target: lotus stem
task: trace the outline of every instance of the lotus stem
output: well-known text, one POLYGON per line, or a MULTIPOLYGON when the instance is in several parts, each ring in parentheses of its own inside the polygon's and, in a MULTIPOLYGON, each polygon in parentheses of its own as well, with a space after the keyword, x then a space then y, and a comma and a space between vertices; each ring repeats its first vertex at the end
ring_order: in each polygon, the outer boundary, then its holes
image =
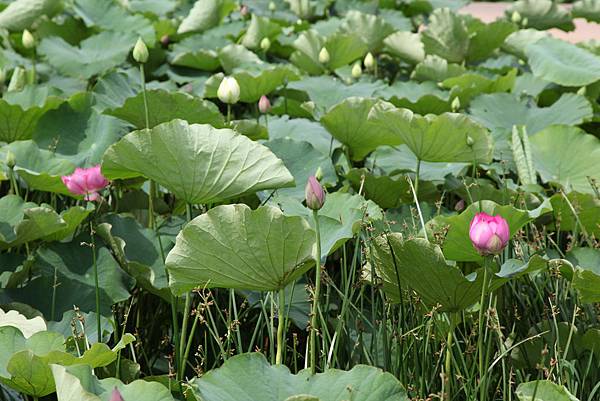
POLYGON ((284 332, 285 304, 285 289, 281 288, 279 291, 278 314, 277 342, 276 360, 276 364, 279 365, 282 363, 283 349, 284 338, 283 337, 284 332))
POLYGON ((317 210, 313 210, 313 218, 315 223, 316 241, 316 264, 315 285, 315 289, 313 297, 313 303, 311 313, 311 323, 310 327, 311 331, 310 336, 310 365, 312 374, 316 373, 317 338, 318 327, 317 323, 318 321, 317 316, 318 312, 321 280, 321 253, 320 234, 320 230, 317 210))
POLYGON ((95 294, 96 312, 97 334, 97 342, 100 343, 102 342, 100 306, 100 301, 99 280, 97 264, 95 242, 93 224, 94 223, 90 222, 90 233, 92 254, 93 266, 93 271, 95 283, 95 294))

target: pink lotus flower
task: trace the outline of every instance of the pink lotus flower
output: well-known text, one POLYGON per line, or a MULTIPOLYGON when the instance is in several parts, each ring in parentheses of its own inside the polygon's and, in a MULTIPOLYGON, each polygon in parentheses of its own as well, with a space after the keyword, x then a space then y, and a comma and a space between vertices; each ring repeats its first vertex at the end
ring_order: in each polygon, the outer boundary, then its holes
POLYGON ((109 401, 124 401, 119 390, 115 387, 113 390, 109 401))
POLYGON ((98 192, 107 186, 110 182, 101 174, 100 165, 88 168, 76 168, 74 172, 70 175, 60 177, 70 192, 77 195, 84 195, 85 200, 93 201, 100 198, 98 192))
POLYGON ((483 212, 475 215, 470 224, 469 236, 474 246, 481 255, 491 255, 500 253, 507 244, 510 238, 510 231, 507 221, 499 215, 495 216, 491 216, 483 212))
POLYGON ((323 188, 315 176, 310 176, 307 183, 305 190, 305 195, 306 203, 307 207, 313 210, 318 210, 322 208, 324 204, 325 200, 325 192, 323 188))
POLYGON ((267 113, 270 109, 271 108, 271 104, 268 98, 264 95, 262 95, 258 103, 258 107, 261 113, 263 114, 267 113))

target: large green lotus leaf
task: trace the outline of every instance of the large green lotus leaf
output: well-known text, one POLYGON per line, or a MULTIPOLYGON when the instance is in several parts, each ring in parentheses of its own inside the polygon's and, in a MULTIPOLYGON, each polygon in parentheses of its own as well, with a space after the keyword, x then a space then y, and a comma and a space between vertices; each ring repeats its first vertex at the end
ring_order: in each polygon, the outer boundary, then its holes
MULTIPOLYGON (((413 152, 405 145, 401 145, 396 147, 382 146, 372 153, 367 160, 367 165, 374 169, 380 169, 388 175, 396 175, 404 172, 411 171, 416 173, 417 159, 413 152)), ((458 163, 430 162, 422 161, 420 166, 419 179, 423 181, 444 181, 447 175, 459 176, 470 163, 458 163)))
POLYGON ((371 152, 381 145, 398 145, 402 142, 400 137, 396 133, 381 129, 373 122, 368 118, 373 111, 381 101, 371 98, 365 98, 351 97, 331 108, 321 119, 321 123, 331 134, 335 138, 348 147, 353 160, 362 160, 371 152))
MULTIPOLYGON (((18 195, 7 195, 0 199, 0 249, 4 249, 40 239, 61 239, 69 235, 74 231, 75 227, 70 226, 62 217, 69 213, 68 211, 63 212, 62 216, 46 205, 39 206, 30 202, 24 202, 18 195)), ((69 216, 70 219, 74 216, 69 216)))
POLYGON ((98 228, 98 233, 112 250, 122 268, 136 280, 137 285, 152 293, 162 297, 166 300, 170 300, 170 292, 163 258, 173 246, 175 238, 162 234, 160 240, 155 231, 141 226, 132 216, 109 214, 102 219, 107 222, 102 224, 98 228))
POLYGON ((94 88, 92 93, 94 101, 94 108, 101 112, 109 108, 120 108, 128 98, 132 97, 142 90, 139 75, 139 70, 133 69, 129 69, 124 71, 113 71, 99 78, 94 88))
POLYGON ((521 0, 514 2, 505 12, 510 19, 514 12, 518 12, 522 18, 527 18, 527 27, 543 30, 556 27, 565 31, 569 31, 575 28, 569 11, 552 0, 521 0))
POLYGON ((170 276, 170 287, 175 294, 179 295, 198 287, 221 287, 264 291, 281 289, 297 278, 314 264, 315 233, 304 219, 294 216, 285 216, 279 209, 269 206, 263 206, 254 210, 243 204, 218 206, 188 223, 177 237, 176 245, 168 254, 166 261, 170 276))
POLYGON ((53 95, 47 88, 28 86, 20 92, 9 92, 5 94, 3 99, 0 99, 0 141, 7 142, 30 139, 38 123, 42 116, 52 109, 56 109, 63 101, 59 98, 53 95))
POLYGON ((220 63, 225 73, 229 74, 233 73, 236 69, 252 69, 258 67, 264 66, 269 64, 264 61, 255 53, 241 45, 237 44, 229 44, 219 50, 218 54, 220 63))
POLYGON ((118 389, 121 395, 124 400, 165 401, 174 401, 169 389, 157 382, 141 380, 136 380, 128 384, 123 384, 120 380, 113 378, 108 378, 100 380, 93 374, 91 368, 85 365, 79 365, 66 367, 60 365, 54 364, 50 366, 52 375, 55 382, 58 401, 109 401, 114 388, 118 389))
POLYGON ((447 78, 442 82, 442 86, 447 89, 451 89, 451 93, 454 97, 458 97, 460 102, 461 107, 466 108, 469 104, 471 99, 483 93, 505 92, 509 91, 513 88, 517 73, 517 69, 512 68, 504 75, 499 75, 488 77, 481 74, 470 72, 454 77, 447 78))
POLYGON ((316 174, 317 170, 321 169, 323 176, 320 182, 324 185, 336 186, 337 182, 337 176, 334 167, 328 154, 323 154, 318 151, 308 142, 289 139, 274 139, 264 143, 277 157, 281 159, 294 178, 296 186, 292 188, 282 188, 277 191, 278 195, 290 197, 302 201, 305 197, 305 187, 309 177, 316 174))
POLYGON ((510 34, 517 30, 517 26, 509 21, 499 20, 487 24, 475 19, 470 19, 467 23, 470 34, 470 40, 467 58, 470 61, 481 61, 491 56, 495 50, 501 46, 510 34))
POLYGON ((218 26, 224 18, 236 8, 236 3, 231 0, 197 0, 188 15, 182 21, 178 28, 177 33, 180 34, 191 32, 200 32, 218 26))
POLYGON ((293 178, 282 162, 265 147, 229 129, 216 129, 208 125, 188 124, 180 119, 158 125, 150 130, 133 131, 108 149, 103 159, 102 170, 105 176, 110 179, 122 179, 143 176, 155 181, 169 190, 177 197, 189 203, 211 203, 228 199, 266 189, 273 189, 293 185, 293 178))
POLYGON ((318 110, 323 113, 350 97, 371 97, 376 91, 387 86, 381 82, 358 82, 351 85, 346 85, 339 80, 328 77, 322 76, 316 77, 305 78, 299 81, 291 82, 288 86, 288 88, 306 92, 309 98, 315 105, 318 110))
POLYGON ((59 72, 71 76, 86 79, 104 72, 124 62, 135 43, 136 35, 119 32, 104 31, 82 41, 78 46, 72 46, 61 38, 53 37, 43 39, 38 48, 39 53, 45 57, 49 64, 56 68, 59 72))
POLYGON ((595 193, 589 179, 600 181, 600 142, 598 138, 576 127, 561 125, 554 125, 547 128, 530 137, 531 146, 533 152, 535 168, 544 182, 549 182, 559 184, 568 192, 575 191, 583 193, 595 193))
POLYGON ((60 217, 66 224, 63 228, 48 235, 45 235, 42 239, 47 242, 54 241, 70 240, 77 229, 91 213, 95 211, 95 205, 89 201, 84 208, 84 206, 74 206, 60 212, 60 217))
POLYGON ((483 281, 482 274, 477 274, 477 279, 468 279, 458 268, 447 263, 439 247, 421 238, 404 240, 401 234, 396 233, 381 235, 373 240, 369 249, 370 258, 383 282, 383 288, 388 298, 395 302, 400 302, 400 289, 409 287, 417 292, 425 304, 432 306, 441 305, 441 311, 459 312, 476 303, 481 295, 483 281))
MULTIPOLYGON (((51 154, 56 160, 49 160, 52 165, 62 163, 66 160, 77 166, 86 167, 100 163, 103 155, 107 148, 128 132, 129 124, 111 116, 100 114, 93 106, 93 96, 89 93, 80 93, 73 96, 56 110, 52 110, 43 116, 32 136, 33 140, 42 150, 36 152, 42 155, 51 154), (43 149, 52 149, 51 153, 43 149)), ((66 189, 57 177, 46 177, 47 181, 42 183, 47 189, 50 182, 56 191, 64 193, 66 189)), ((64 171, 52 170, 43 166, 31 170, 58 176, 58 172, 67 174, 73 172, 73 167, 64 171)))
POLYGON ((250 23, 242 40, 241 44, 247 48, 255 50, 260 49, 260 44, 263 39, 266 38, 273 40, 278 36, 281 31, 281 26, 268 18, 259 16, 255 14, 252 14, 250 23))
MULTIPOLYGON (((284 65, 274 65, 264 64, 248 70, 239 69, 231 75, 237 80, 240 87, 240 101, 248 103, 253 103, 258 101, 262 95, 267 95, 287 82, 297 80, 298 76, 294 70, 290 66, 284 65)), ((207 80, 205 86, 204 97, 212 98, 216 98, 219 85, 225 76, 221 73, 217 73, 207 80)))
MULTIPOLYGON (((360 230, 363 221, 370 221, 381 220, 383 216, 380 208, 374 202, 365 200, 362 196, 339 192, 327 194, 325 205, 318 212, 321 237, 321 253, 323 259, 341 246, 348 240, 354 237, 360 230)), ((272 199, 272 203, 279 205, 286 215, 303 216, 314 228, 314 220, 312 211, 304 206, 299 201, 284 197, 272 199)))
POLYGON ((41 316, 36 316, 30 319, 15 310, 8 310, 6 312, 0 308, 0 327, 11 326, 17 328, 22 333, 24 338, 30 338, 33 334, 47 330, 46 323, 41 316))
POLYGON ((0 155, 6 155, 9 151, 14 155, 16 163, 13 170, 26 182, 29 188, 46 191, 65 194, 69 194, 69 191, 61 180, 61 176, 72 173, 75 167, 71 162, 65 159, 57 157, 55 153, 51 151, 39 148, 35 142, 30 140, 14 142, 0 149, 0 155))
POLYGON ((572 13, 574 18, 584 18, 590 21, 596 22, 600 22, 600 1, 596 0, 580 0, 573 3, 572 13))
MULTIPOLYGON (((432 115, 420 116, 407 109, 399 109, 388 103, 380 103, 373 108, 369 115, 369 119, 379 132, 399 139, 399 143, 405 143, 419 160, 434 162, 470 162, 487 163, 492 160, 493 145, 492 138, 487 130, 464 114, 450 113, 445 113, 438 116, 432 115), (472 141, 471 147, 467 142, 468 136, 472 141)), ((386 143, 392 145, 396 144, 386 143)))
POLYGON ((460 215, 446 216, 440 215, 427 223, 427 228, 430 233, 430 237, 441 230, 447 232, 445 239, 442 245, 444 255, 451 260, 481 262, 483 259, 474 248, 469 237, 469 229, 470 223, 473 218, 480 210, 480 203, 483 212, 493 215, 500 215, 506 220, 509 226, 511 236, 524 226, 533 221, 542 215, 552 211, 551 203, 548 200, 544 202, 537 208, 531 211, 518 209, 510 205, 499 205, 492 201, 485 200, 469 205, 460 215))
POLYGON ((156 39, 155 31, 151 21, 138 14, 130 14, 126 8, 120 6, 117 2, 111 1, 81 0, 74 1, 74 9, 76 14, 81 17, 88 27, 95 27, 109 31, 121 32, 141 37, 147 45, 153 46, 156 39))
POLYGON ((403 61, 413 65, 421 62, 425 59, 425 49, 419 33, 415 33, 404 31, 398 31, 393 33, 384 39, 383 43, 385 46, 384 50, 403 61))
POLYGON ((435 114, 451 111, 450 92, 440 89, 434 82, 428 81, 423 82, 407 81, 398 81, 393 84, 378 91, 374 94, 393 104, 397 107, 409 109, 419 114, 425 115, 430 113, 435 114))
POLYGON ((376 15, 368 14, 355 10, 351 10, 346 14, 345 18, 340 27, 341 32, 351 33, 357 35, 360 40, 366 44, 369 51, 378 51, 382 46, 384 39, 396 30, 393 26, 384 19, 376 15))
POLYGON ((222 29, 227 26, 223 26, 206 31, 201 34, 197 34, 187 37, 173 46, 171 51, 168 56, 169 62, 173 65, 198 69, 208 71, 213 71, 219 68, 220 64, 218 53, 219 49, 223 48, 232 43, 230 39, 222 29))
POLYGON ((290 373, 289 369, 283 365, 270 366, 263 354, 251 353, 238 355, 228 359, 221 368, 212 370, 200 378, 192 380, 191 385, 195 395, 206 401, 266 401, 301 400, 340 401, 354 398, 367 401, 409 401, 406 392, 400 383, 392 375, 372 366, 358 365, 349 371, 330 369, 313 376, 307 368, 295 375, 290 373))
POLYGON ((543 31, 539 31, 535 29, 522 29, 514 32, 509 35, 502 46, 502 50, 514 55, 521 59, 527 59, 526 50, 527 46, 543 38, 546 38, 550 36, 548 32, 543 31))
POLYGON ((585 49, 558 39, 550 38, 543 38, 533 43, 526 46, 525 52, 527 56, 532 73, 536 76, 543 79, 564 86, 582 86, 590 84, 600 80, 600 57, 585 49))
POLYGON ((600 302, 600 253, 598 249, 590 248, 573 248, 566 257, 571 261, 576 268, 572 275, 572 286, 578 291, 581 301, 585 303, 591 303, 600 302))
MULTIPOLYGON (((53 243, 45 247, 38 249, 32 269, 33 278, 24 286, 17 288, 4 289, 2 294, 5 302, 25 302, 43 313, 48 320, 62 316, 64 312, 73 309, 74 305, 84 312, 96 310, 92 249, 86 245, 90 243, 90 235, 80 235, 68 243, 53 243), (54 292, 54 318, 52 314, 52 306, 54 292)), ((134 284, 133 280, 121 269, 108 248, 103 246, 100 238, 96 238, 96 252, 100 294, 100 308, 102 314, 111 314, 111 308, 113 304, 129 299, 129 290, 134 284)))
POLYGON ((570 192, 567 196, 569 203, 567 203, 562 194, 556 194, 550 197, 555 217, 560 220, 560 230, 567 231, 581 230, 580 223, 588 234, 600 239, 600 226, 598 223, 600 220, 600 201, 594 194, 588 193, 584 193, 570 192), (571 205, 577 214, 577 216, 574 216, 571 205))
POLYGON ((324 73, 327 69, 334 70, 344 66, 362 57, 367 51, 367 47, 355 33, 336 33, 330 36, 325 39, 314 30, 308 30, 300 35, 294 42, 295 52, 291 54, 290 60, 293 64, 312 75, 318 75, 324 73), (320 52, 323 48, 327 49, 330 59, 327 64, 322 64, 318 58, 320 52))
POLYGON ((451 62, 461 63, 466 57, 469 50, 469 33, 463 19, 458 15, 446 8, 443 8, 434 10, 430 17, 430 21, 426 28, 422 33, 422 40, 427 54, 435 54, 451 62))
POLYGON ((522 383, 517 387, 516 394, 519 400, 520 401, 578 401, 580 400, 569 392, 566 387, 547 380, 540 380, 536 381, 533 381, 522 383))
POLYGON ((44 15, 52 16, 54 14, 61 8, 61 1, 57 0, 17 0, 10 3, 0 14, 0 27, 13 31, 20 31, 27 28, 40 17, 44 15))
POLYGON ((557 124, 578 125, 593 117, 593 111, 589 101, 583 96, 565 92, 555 103, 548 107, 539 107, 529 102, 525 99, 519 99, 514 94, 504 93, 493 93, 480 95, 472 101, 470 107, 470 113, 473 118, 491 130, 503 129, 510 131, 514 125, 525 125, 528 134, 532 135, 551 125, 557 124))
POLYGON ((334 150, 341 146, 340 142, 333 138, 321 124, 307 119, 301 118, 290 119, 286 116, 280 117, 269 117, 268 124, 268 132, 270 140, 279 139, 293 139, 297 141, 305 141, 310 143, 317 150, 324 155, 328 155, 334 150))
MULTIPOLYGON (((177 119, 185 120, 189 123, 209 124, 221 128, 224 124, 223 116, 212 102, 197 98, 182 92, 170 92, 165 90, 158 89, 146 91, 150 129, 162 123, 177 119)), ((127 99, 121 108, 105 110, 105 114, 111 115, 131 123, 138 129, 146 128, 143 93, 140 93, 135 96, 127 99)))
POLYGON ((448 78, 454 77, 462 74, 467 70, 461 65, 453 63, 448 63, 448 61, 436 55, 427 55, 424 60, 416 65, 411 76, 414 79, 418 81, 430 81, 441 82, 448 78))
MULTIPOLYGON (((95 312, 86 313, 72 309, 63 313, 62 318, 59 316, 56 321, 48 321, 48 331, 55 332, 61 334, 66 338, 73 336, 73 329, 72 324, 78 320, 77 327, 82 337, 84 332, 89 344, 94 344, 98 342, 97 327, 97 316, 95 312)), ((101 330, 102 334, 101 339, 104 343, 110 341, 115 329, 113 325, 113 316, 105 317, 100 315, 101 325, 101 330)))
MULTIPOLYGON (((395 208, 405 204, 414 202, 413 194, 408 181, 405 176, 390 177, 386 175, 378 176, 371 174, 368 170, 364 169, 353 169, 348 172, 346 176, 356 191, 362 187, 366 199, 371 200, 383 208, 395 208)), ((418 199, 423 200, 434 200, 440 196, 435 186, 431 183, 423 182, 419 187, 418 199)))

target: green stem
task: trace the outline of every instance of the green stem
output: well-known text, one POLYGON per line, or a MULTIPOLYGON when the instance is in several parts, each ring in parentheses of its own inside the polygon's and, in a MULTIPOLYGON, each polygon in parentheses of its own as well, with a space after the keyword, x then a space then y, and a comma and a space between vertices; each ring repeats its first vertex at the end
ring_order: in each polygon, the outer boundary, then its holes
POLYGON ((97 338, 97 342, 100 343, 102 338, 101 326, 100 305, 100 301, 99 280, 97 264, 94 233, 93 226, 92 222, 90 222, 90 232, 92 252, 93 264, 93 269, 95 284, 95 296, 96 308, 97 338))
POLYGON ((451 398, 451 377, 452 355, 452 348, 454 336, 454 332, 456 324, 456 316, 454 312, 449 315, 450 325, 449 330, 447 335, 446 348, 446 353, 444 375, 444 379, 446 383, 445 399, 450 400, 451 398))
POLYGON ((143 64, 140 64, 140 75, 142 87, 143 101, 144 105, 145 119, 146 128, 148 129, 150 128, 149 119, 149 113, 147 100, 146 91, 145 73, 144 71, 143 64))
MULTIPOLYGON (((185 296, 185 303, 184 312, 179 344, 179 355, 184 356, 185 352, 187 333, 187 328, 189 320, 189 316, 191 307, 191 294, 187 293, 185 296)), ((177 375, 177 378, 180 382, 183 378, 183 374, 185 367, 187 361, 183 358, 180 359, 177 375)))
POLYGON ((231 104, 227 104, 227 125, 229 125, 231 121, 231 104))
POLYGON ((313 298, 313 303, 311 313, 311 322, 310 345, 310 365, 312 374, 316 373, 317 340, 316 337, 318 331, 317 320, 321 282, 321 253, 320 234, 320 230, 317 210, 313 210, 313 218, 315 223, 316 241, 316 263, 315 286, 315 290, 313 298))
POLYGON ((283 336, 284 329, 285 307, 285 289, 283 288, 279 290, 278 316, 277 340, 276 363, 279 366, 282 362, 283 350, 283 345, 284 341, 283 336))
POLYGON ((415 196, 418 197, 419 181, 420 170, 421 164, 421 160, 419 159, 418 158, 417 162, 415 180, 415 186, 414 184, 415 190, 415 196))
POLYGON ((485 370, 484 363, 484 352, 483 348, 484 332, 484 313, 486 302, 488 282, 488 276, 489 256, 484 256, 484 267, 482 289, 480 301, 479 319, 478 320, 479 324, 478 343, 478 361, 480 384, 480 401, 485 401, 486 389, 484 381, 485 370))
MULTIPOLYGON (((154 229, 155 225, 154 208, 154 202, 153 198, 156 191, 154 181, 150 179, 150 186, 148 196, 148 228, 154 229)), ((145 125, 146 129, 150 129, 149 116, 149 111, 146 90, 145 74, 143 64, 140 64, 140 77, 142 89, 143 101, 144 109, 145 125)))
POLYGON ((185 368, 191 347, 194 335, 197 325, 199 318, 199 314, 197 313, 196 312, 195 316, 187 343, 183 357, 182 361, 182 365, 184 369, 185 368))

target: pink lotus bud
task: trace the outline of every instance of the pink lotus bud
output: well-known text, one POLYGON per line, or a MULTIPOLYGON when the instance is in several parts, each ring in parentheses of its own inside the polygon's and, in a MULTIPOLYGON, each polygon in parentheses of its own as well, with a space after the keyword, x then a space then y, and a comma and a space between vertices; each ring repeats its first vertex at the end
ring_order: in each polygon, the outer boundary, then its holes
POLYGON ((455 211, 459 212, 465 209, 465 203, 464 199, 460 199, 455 205, 454 210, 455 208, 455 211))
POLYGON ((115 387, 112 392, 109 401, 124 401, 119 390, 115 387))
POLYGON ((325 200, 325 192, 322 186, 319 182, 314 176, 309 176, 307 184, 305 190, 305 195, 306 203, 307 207, 313 210, 318 210, 322 208, 324 204, 325 200))
POLYGON ((164 34, 160 39, 161 45, 165 48, 167 48, 171 41, 171 40, 168 34, 164 34))
POLYGON ((240 10, 239 10, 242 17, 247 17, 249 14, 249 9, 247 5, 240 5, 240 10))
POLYGON ((74 172, 70 175, 64 176, 61 177, 62 181, 70 192, 77 195, 84 195, 84 199, 92 201, 100 198, 98 192, 107 186, 109 182, 101 173, 100 165, 88 168, 76 168, 74 172))
POLYGON ((470 224, 469 236, 474 246, 481 255, 491 255, 500 253, 507 244, 510 238, 510 231, 507 221, 499 215, 495 216, 491 216, 482 212, 475 215, 470 224))
POLYGON ((258 103, 258 107, 261 113, 265 114, 266 113, 270 110, 271 106, 271 104, 268 98, 264 95, 262 95, 258 103))

